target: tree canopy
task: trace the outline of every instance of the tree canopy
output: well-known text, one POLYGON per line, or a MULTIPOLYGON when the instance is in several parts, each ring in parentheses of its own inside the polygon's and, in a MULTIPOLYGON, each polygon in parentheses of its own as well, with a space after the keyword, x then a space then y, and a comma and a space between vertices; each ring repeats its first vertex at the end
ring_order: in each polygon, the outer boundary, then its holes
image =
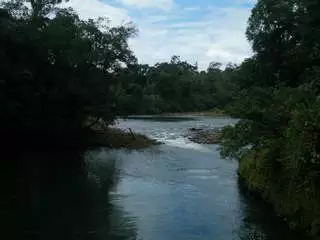
POLYGON ((200 71, 196 64, 191 64, 174 55, 168 62, 161 62, 152 66, 145 64, 139 64, 128 44, 128 39, 136 35, 136 28, 131 24, 126 24, 115 27, 111 26, 109 21, 103 18, 83 20, 71 9, 63 9, 58 7, 62 0, 13 0, 4 2, 0 11, 0 33, 1 85, 0 96, 2 100, 0 105, 3 116, 0 121, 1 131, 7 136, 11 136, 31 134, 35 136, 39 133, 49 136, 59 134, 75 135, 93 122, 103 123, 107 127, 118 116, 132 114, 153 114, 169 112, 199 111, 217 108, 224 108, 232 99, 234 89, 231 83, 236 67, 231 64, 222 71, 220 63, 212 62, 206 71, 200 71))
POLYGON ((287 218, 293 226, 300 226, 316 235, 320 233, 320 52, 320 2, 316 0, 258 0, 249 19, 246 34, 254 52, 253 56, 243 61, 240 66, 230 64, 224 68, 217 62, 210 63, 207 70, 201 72, 195 64, 191 64, 174 55, 169 61, 152 65, 140 64, 129 47, 128 39, 135 36, 137 30, 130 23, 113 27, 105 19, 83 20, 71 9, 61 9, 58 4, 64 0, 13 0, 2 2, 0 10, 0 110, 2 114, 0 121, 0 131, 3 141, 13 145, 19 140, 20 144, 29 143, 30 135, 37 141, 30 141, 34 145, 56 136, 59 141, 65 141, 68 135, 77 138, 93 122, 103 123, 107 126, 113 122, 117 116, 132 114, 153 114, 171 112, 199 111, 219 108, 227 111, 231 116, 241 119, 235 126, 226 127, 223 131, 221 151, 223 156, 239 159, 239 175, 247 184, 250 189, 254 189, 275 206, 276 211, 287 218))
POLYGON ((246 181, 251 189, 258 190, 269 201, 275 206, 277 212, 286 217, 292 224, 309 230, 314 234, 319 234, 320 230, 318 224, 320 217, 320 193, 319 189, 320 175, 320 127, 319 123, 320 109, 319 87, 320 79, 320 54, 319 49, 320 5, 319 1, 307 0, 259 0, 252 11, 247 30, 247 36, 252 45, 254 52, 254 56, 244 61, 238 69, 234 81, 237 89, 234 101, 229 108, 231 114, 241 119, 234 127, 227 127, 224 131, 222 150, 224 156, 235 157, 240 160, 239 173, 246 181))
POLYGON ((179 56, 173 56, 169 62, 161 62, 153 66, 145 65, 134 65, 122 70, 118 72, 118 87, 117 85, 118 112, 120 115, 133 114, 151 114, 171 112, 187 112, 208 110, 216 108, 224 108, 231 100, 234 89, 231 83, 236 67, 230 64, 225 70, 221 70, 221 63, 211 63, 206 71, 199 71, 197 66, 181 60, 179 56))
POLYGON ((14 1, 4 5, 0 13, 0 41, 1 49, 0 54, 1 62, 0 69, 2 86, 0 92, 2 117, 0 121, 1 130, 6 132, 15 131, 22 131, 45 132, 50 135, 59 132, 77 131, 83 127, 88 118, 98 118, 108 124, 112 122, 116 116, 115 105, 116 101, 111 86, 116 79, 115 71, 123 65, 135 64, 136 60, 126 41, 135 34, 135 28, 130 25, 124 25, 117 27, 108 26, 103 19, 93 20, 81 20, 71 9, 55 9, 54 17, 46 17, 58 1, 31 1, 32 11, 27 11, 24 6, 25 1, 14 1), (34 15, 41 17, 34 21, 34 15))

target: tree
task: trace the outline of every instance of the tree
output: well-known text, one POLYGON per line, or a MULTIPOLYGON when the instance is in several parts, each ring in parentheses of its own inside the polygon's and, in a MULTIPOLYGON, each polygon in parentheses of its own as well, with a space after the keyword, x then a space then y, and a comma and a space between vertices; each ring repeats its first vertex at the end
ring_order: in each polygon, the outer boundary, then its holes
MULTIPOLYGON (((127 39, 135 34, 135 29, 130 25, 125 25, 118 27, 105 26, 103 19, 83 21, 73 11, 64 9, 57 10, 55 16, 51 18, 40 18, 33 22, 34 14, 24 18, 10 14, 11 9, 4 9, 0 15, 1 19, 0 29, 1 55, 1 77, 4 87, 0 92, 1 102, 1 111, 4 116, 0 121, 0 129, 5 135, 26 132, 36 134, 44 132, 49 136, 58 134, 65 135, 71 134, 77 139, 77 134, 81 133, 88 119, 98 119, 108 125, 115 119, 116 113, 115 105, 116 101, 112 86, 116 78, 115 71, 125 65, 135 64, 136 60, 128 46, 127 39)), ((58 2, 49 2, 38 2, 42 7, 37 10, 42 13, 58 2)), ((21 9, 16 9, 17 13, 21 9)))
POLYGON ((318 1, 306 0, 301 1, 293 0, 259 0, 252 11, 247 30, 247 37, 251 41, 254 52, 254 56, 244 61, 234 72, 233 81, 236 90, 233 97, 235 101, 231 104, 230 113, 241 119, 234 127, 227 127, 223 132, 222 155, 239 159, 239 176, 244 179, 250 189, 258 192, 269 202, 273 204, 277 213, 282 215, 295 225, 312 231, 314 235, 319 234, 320 230, 317 224, 320 218, 319 212, 314 209, 320 209, 320 194, 318 185, 320 181, 320 150, 319 145, 320 137, 320 129, 318 124, 319 102, 319 84, 314 83, 319 79, 319 40, 318 36, 320 5, 318 1))
POLYGON ((218 63, 213 63, 208 71, 199 71, 197 65, 193 65, 185 61, 181 60, 179 56, 172 56, 168 62, 159 62, 153 66, 145 65, 132 65, 125 69, 118 71, 117 84, 116 90, 118 98, 119 114, 150 114, 166 112, 201 111, 216 108, 224 108, 230 101, 232 97, 233 85, 231 79, 235 73, 236 66, 230 65, 224 70, 219 69, 222 65, 218 63), (136 90, 140 85, 139 91, 132 91, 132 85, 136 90))
POLYGON ((58 4, 64 1, 69 1, 67 0, 27 0, 26 2, 30 3, 32 10, 32 16, 36 18, 37 17, 42 17, 46 16, 53 11, 54 7, 58 4))

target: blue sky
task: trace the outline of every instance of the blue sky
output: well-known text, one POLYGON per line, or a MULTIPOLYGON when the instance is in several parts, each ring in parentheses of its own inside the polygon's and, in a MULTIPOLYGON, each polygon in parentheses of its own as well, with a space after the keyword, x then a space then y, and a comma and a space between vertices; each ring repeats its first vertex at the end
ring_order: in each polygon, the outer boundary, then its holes
POLYGON ((95 18, 100 16, 107 17, 111 20, 113 25, 118 25, 127 22, 133 22, 137 27, 139 31, 138 36, 129 41, 131 49, 133 50, 138 58, 140 63, 154 64, 161 61, 168 61, 172 55, 179 55, 183 60, 187 60, 191 63, 198 63, 200 69, 205 69, 211 61, 217 61, 227 65, 228 62, 239 63, 251 54, 251 48, 245 37, 246 24, 255 0, 101 0, 70 0, 67 5, 73 7, 79 14, 82 18, 95 18))

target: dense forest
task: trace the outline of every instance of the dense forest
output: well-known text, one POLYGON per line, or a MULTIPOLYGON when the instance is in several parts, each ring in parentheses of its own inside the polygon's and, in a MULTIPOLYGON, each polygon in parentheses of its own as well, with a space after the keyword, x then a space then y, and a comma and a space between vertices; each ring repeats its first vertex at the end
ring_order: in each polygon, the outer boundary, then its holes
POLYGON ((178 56, 173 56, 170 62, 159 63, 154 66, 140 65, 128 45, 128 39, 135 36, 137 29, 132 24, 126 24, 116 27, 111 27, 107 19, 99 18, 95 20, 83 20, 71 9, 62 9, 58 8, 60 0, 35 1, 14 0, 3 2, 0 14, 1 74, 0 105, 2 116, 0 123, 0 132, 7 137, 6 141, 9 145, 18 139, 22 142, 30 142, 30 134, 35 141, 42 142, 47 135, 52 139, 60 139, 62 134, 65 141, 70 136, 70 142, 82 138, 81 134, 86 126, 96 121, 106 126, 110 125, 116 117, 131 114, 150 114, 168 112, 192 111, 219 108, 223 108, 231 99, 232 86, 230 82, 236 66, 229 64, 225 70, 221 70, 221 64, 212 62, 209 66, 207 71, 198 71, 197 66, 180 60, 178 56))
POLYGON ((176 112, 187 112, 209 110, 216 110, 225 108, 232 99, 234 87, 231 83, 236 69, 235 65, 230 64, 223 70, 221 70, 221 64, 216 62, 210 63, 206 71, 199 71, 196 65, 189 64, 188 62, 180 60, 179 56, 173 56, 169 62, 165 62, 159 63, 154 66, 144 65, 132 65, 119 72, 117 84, 116 96, 119 115, 136 114, 152 114, 176 112))
POLYGON ((105 19, 83 20, 71 9, 58 9, 59 0, 16 0, 3 3, 0 10, 0 110, 2 114, 0 121, 0 133, 6 145, 43 142, 45 138, 68 140, 68 136, 72 136, 71 141, 81 138, 84 129, 96 121, 108 126, 119 116, 131 114, 153 114, 171 112, 200 111, 217 108, 225 110, 229 115, 241 119, 238 123, 223 130, 221 153, 226 157, 239 159, 239 174, 249 188, 258 192, 275 207, 276 212, 285 217, 291 225, 309 231, 314 235, 320 234, 320 50, 320 2, 315 0, 259 0, 252 11, 246 34, 255 54, 238 66, 230 64, 225 67, 218 63, 212 62, 206 71, 200 71, 196 64, 191 64, 174 55, 168 62, 159 63, 153 66, 139 64, 128 44, 128 39, 137 33, 136 28, 129 24, 116 27, 111 27, 105 19))
POLYGON ((2 116, 0 122, 2 136, 7 136, 3 141, 9 145, 20 141, 21 145, 29 143, 44 143, 47 139, 70 142, 81 139, 82 129, 93 119, 97 119, 106 125, 112 123, 116 115, 115 104, 115 96, 111 89, 112 84, 116 81, 116 73, 122 64, 126 65, 135 64, 136 60, 127 43, 128 38, 134 35, 136 31, 132 26, 128 25, 113 27, 106 25, 104 19, 92 20, 82 20, 70 9, 60 9, 55 6, 61 1, 23 1, 18 0, 3 3, 0 13, 0 46, 1 70, 0 109, 2 116))
POLYGON ((234 79, 237 89, 232 105, 229 109, 231 114, 241 119, 235 126, 226 128, 224 132, 222 153, 226 156, 236 158, 240 161, 239 172, 240 176, 247 184, 249 188, 260 192, 263 197, 275 206, 276 212, 283 216, 289 221, 291 226, 306 229, 314 235, 320 235, 320 94, 320 2, 312 0, 259 0, 252 11, 249 21, 246 34, 253 47, 254 55, 250 58, 244 61, 238 69, 238 76, 234 79))

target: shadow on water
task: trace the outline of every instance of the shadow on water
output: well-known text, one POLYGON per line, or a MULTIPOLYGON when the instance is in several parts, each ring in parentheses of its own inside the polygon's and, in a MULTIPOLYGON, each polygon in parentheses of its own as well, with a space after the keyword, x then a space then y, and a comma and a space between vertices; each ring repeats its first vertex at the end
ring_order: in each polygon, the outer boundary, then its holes
POLYGON ((3 193, 0 200, 1 222, 4 229, 1 234, 6 239, 32 239, 47 240, 66 239, 71 240, 94 239, 136 239, 136 230, 133 219, 120 208, 111 203, 110 190, 114 188, 117 183, 117 172, 113 161, 101 163, 84 157, 81 153, 34 153, 6 160, 7 164, 1 168, 1 186, 3 193))
POLYGON ((243 217, 237 234, 240 240, 307 240, 312 238, 301 232, 290 229, 286 223, 279 217, 275 215, 271 205, 264 202, 255 192, 249 191, 245 185, 242 181, 238 179, 238 187, 240 199, 243 211, 243 217))
MULTIPOLYGON (((289 229, 284 222, 273 214, 272 209, 247 191, 241 182, 238 183, 236 193, 231 212, 226 208, 219 209, 215 204, 200 205, 207 202, 196 191, 180 188, 178 184, 170 194, 166 196, 166 189, 172 185, 160 185, 155 189, 147 187, 149 183, 138 181, 139 189, 131 189, 133 185, 129 185, 128 192, 120 193, 116 190, 124 183, 119 178, 123 178, 122 161, 114 161, 115 156, 111 154, 106 155, 104 151, 91 151, 84 153, 33 153, 14 158, 7 157, 7 164, 2 164, 0 185, 2 192, 0 200, 1 226, 1 239, 46 240, 64 239, 69 240, 100 240, 104 239, 117 240, 154 239, 171 239, 175 235, 177 240, 182 239, 263 240, 305 240, 309 239, 304 235, 289 229), (186 205, 192 207, 190 211, 196 215, 186 215, 169 209, 184 209, 186 205), (120 204, 124 201, 130 201, 139 213, 131 210, 129 214, 124 208, 129 211, 128 204, 120 204), (224 219, 234 219, 230 222, 224 222, 216 217, 220 214, 224 215, 224 219), (139 191, 138 195, 133 194, 130 199, 125 195, 131 191, 139 191), (158 214, 156 219, 150 218, 154 214, 158 214), (141 219, 145 221, 145 225, 141 224, 141 219), (178 219, 171 223, 172 218, 178 219), (212 212, 207 216, 206 212, 212 212)), ((161 176, 154 172, 148 172, 153 170, 167 173, 166 167, 162 168, 161 161, 155 161, 156 165, 152 169, 148 166, 144 169, 145 162, 137 160, 142 156, 136 153, 136 159, 132 158, 126 162, 131 168, 133 175, 137 173, 144 175, 161 176)), ((201 181, 202 183, 213 185, 209 181, 201 181)), ((210 204, 214 202, 210 197, 210 204)), ((200 188, 204 185, 196 185, 200 188)), ((215 195, 214 191, 209 195, 215 195)), ((188 163, 185 159, 184 164, 188 163)))

